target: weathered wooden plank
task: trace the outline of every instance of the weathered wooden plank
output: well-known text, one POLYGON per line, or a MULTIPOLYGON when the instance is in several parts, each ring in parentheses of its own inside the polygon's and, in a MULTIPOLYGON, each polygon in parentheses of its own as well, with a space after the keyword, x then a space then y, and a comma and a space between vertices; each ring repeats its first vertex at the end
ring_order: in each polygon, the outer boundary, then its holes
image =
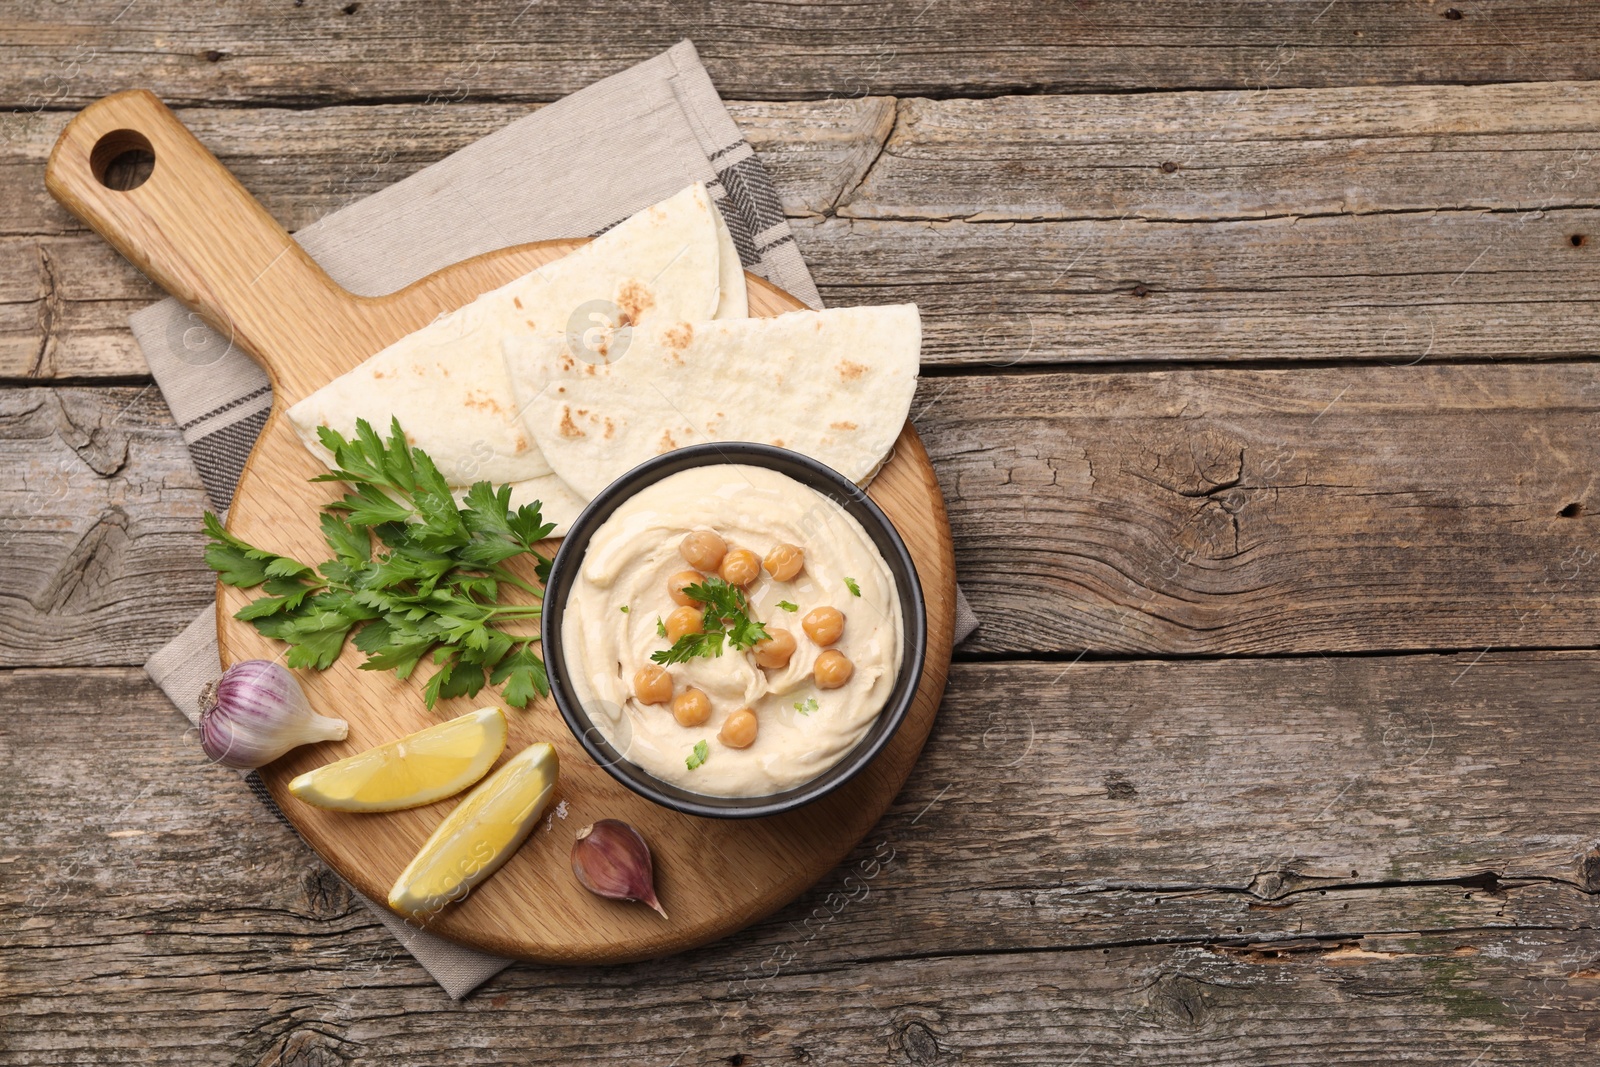
POLYGON ((1446 209, 1537 211, 1576 205, 1591 206, 1600 159, 1600 82, 1292 90, 1240 93, 1192 92, 1120 95, 1033 96, 978 100, 900 100, 893 132, 866 179, 835 210, 851 217, 987 221, 1082 219, 1205 220, 1446 209))
POLYGON ((1217 88, 1432 82, 1492 82, 1600 77, 1600 18, 1586 5, 1484 1, 1456 9, 1437 3, 1398 6, 1367 0, 1330 4, 1316 0, 1217 3, 1187 11, 1145 1, 1074 5, 1024 0, 902 0, 873 4, 640 3, 611 18, 576 0, 514 0, 438 5, 419 0, 357 3, 321 0, 291 5, 237 0, 216 11, 172 0, 88 0, 72 4, 22 0, 8 10, 7 63, 11 71, 0 106, 72 106, 131 85, 143 85, 178 103, 320 103, 424 98, 528 101, 553 99, 663 50, 685 36, 694 39, 711 74, 725 95, 770 99, 885 93, 947 96, 1092 89, 1217 88))
POLYGON ((1600 234, 1600 210, 1574 209, 1531 214, 1450 212, 1270 219, 1210 224, 1128 221, 1005 223, 795 220, 798 242, 827 298, 835 305, 913 300, 924 310, 924 362, 1005 366, 1073 362, 1359 360, 1394 365, 1454 359, 1543 359, 1593 355, 1600 321, 1600 267, 1590 235, 1600 234))
MULTIPOLYGON (((1225 93, 901 103, 883 99, 735 106, 775 173, 827 301, 836 304, 916 300, 925 311, 927 361, 954 364, 1045 364, 1069 361, 1360 359, 1394 363, 1423 359, 1564 358, 1595 353, 1600 221, 1586 191, 1600 162, 1596 84, 1256 93, 1232 108, 1225 93)), ((157 297, 157 291, 44 195, 39 172, 64 115, 8 120, 16 136, 0 158, 0 270, 0 376, 42 378, 140 374, 145 366, 125 327, 126 313, 157 297)), ((184 117, 291 229, 399 178, 526 111, 518 105, 185 112, 184 117)))
POLYGON ((175 633, 212 597, 214 585, 201 560, 202 542, 195 537, 206 498, 169 414, 153 386, 107 390, 0 390, 0 651, 0 663, 135 663, 175 633))
POLYGON ((0 751, 12 787, 0 795, 0 864, 28 875, 0 880, 7 982, 0 997, 1 1062, 163 1062, 184 1046, 226 1063, 431 1061, 513 1041, 529 1062, 728 1062, 942 1062, 1004 1053, 1006 1062, 1295 1063, 1284 1035, 1338 1064, 1404 1054, 1424 1062, 1564 1062, 1594 1040, 1600 879, 1592 792, 1594 652, 1178 663, 958 664, 939 726, 904 798, 851 863, 795 905, 748 932, 670 961, 601 970, 514 969, 455 1011, 349 895, 225 770, 205 767, 176 714, 134 669, 0 673, 4 704, 30 713, 0 718, 0 751), (1505 880, 1430 885, 1492 870, 1505 880))
POLYGON ((1593 494, 1600 455, 1593 431, 1600 381, 1592 364, 1522 366, 1392 367, 961 376, 925 380, 914 415, 947 492, 962 584, 985 624, 966 649, 999 652, 1046 648, 1121 653, 1199 654, 1428 648, 1591 646, 1600 595, 1593 494))
MULTIPOLYGON (((937 376, 924 380, 913 412, 947 496, 961 581, 985 623, 965 653, 1212 654, 1593 646, 1600 587, 1594 532, 1600 382, 1593 363, 937 376)), ((153 389, 0 390, 5 552, 0 554, 0 590, 10 609, 0 617, 0 656, 8 665, 136 664, 210 600, 212 589, 199 563, 204 497, 179 438, 153 389)))
POLYGON ((1593 932, 1536 932, 1505 940, 1486 933, 1376 938, 1369 947, 1311 945, 1296 955, 1236 958, 1200 947, 1122 946, 1094 952, 890 960, 823 975, 784 969, 749 994, 739 980, 693 981, 681 965, 644 965, 586 974, 505 973, 464 1005, 450 1005, 409 960, 395 959, 376 931, 356 945, 293 950, 263 972, 260 953, 220 945, 198 958, 157 938, 129 940, 96 954, 113 972, 83 975, 66 951, 22 952, 14 961, 39 974, 53 965, 78 980, 47 990, 28 989, 10 998, 18 1049, 5 1063, 137 1063, 276 1064, 501 1063, 511 1048, 518 1063, 692 1064, 719 1067, 730 1063, 935 1064, 976 1061, 1026 1065, 1186 1064, 1275 1065, 1302 1063, 1308 1049, 1327 1064, 1422 1063, 1582 1064, 1593 1054, 1595 998, 1592 962, 1599 944, 1593 932))

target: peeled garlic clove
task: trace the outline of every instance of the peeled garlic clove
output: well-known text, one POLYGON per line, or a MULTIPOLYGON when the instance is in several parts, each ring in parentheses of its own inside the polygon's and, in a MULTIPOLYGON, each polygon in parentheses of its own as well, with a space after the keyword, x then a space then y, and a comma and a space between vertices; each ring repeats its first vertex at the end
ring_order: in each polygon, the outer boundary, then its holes
POLYGON ((572 868, 580 883, 592 892, 603 897, 645 903, 666 919, 666 913, 659 902, 653 884, 653 864, 648 846, 642 836, 629 824, 615 819, 603 819, 579 831, 571 852, 572 868))

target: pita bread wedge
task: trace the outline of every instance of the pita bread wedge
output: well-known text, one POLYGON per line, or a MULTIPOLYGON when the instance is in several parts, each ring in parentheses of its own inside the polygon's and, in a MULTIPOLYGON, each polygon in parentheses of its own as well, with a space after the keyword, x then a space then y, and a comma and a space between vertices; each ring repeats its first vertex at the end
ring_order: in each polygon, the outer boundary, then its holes
POLYGON ((412 442, 429 453, 452 486, 466 487, 478 480, 513 484, 515 504, 543 500, 546 518, 564 529, 582 505, 553 475, 518 415, 501 351, 504 338, 546 336, 564 340, 571 322, 605 323, 609 306, 617 309, 623 324, 747 312, 737 253, 732 253, 739 283, 737 293, 723 294, 724 259, 733 245, 704 185, 696 184, 671 198, 635 214, 590 243, 449 313, 394 343, 292 407, 287 415, 302 440, 320 459, 329 459, 316 439, 316 427, 325 424, 349 435, 359 417, 381 427, 397 416, 412 442), (579 310, 592 301, 588 316, 579 310))
POLYGON ((889 453, 907 418, 918 375, 921 333, 918 310, 910 304, 796 312, 770 318, 648 325, 633 329, 625 341, 619 330, 611 347, 622 354, 607 365, 583 363, 552 341, 530 338, 507 341, 507 365, 525 425, 553 470, 581 499, 591 499, 610 482, 644 459, 702 441, 737 440, 771 443, 811 456, 864 484, 889 453))

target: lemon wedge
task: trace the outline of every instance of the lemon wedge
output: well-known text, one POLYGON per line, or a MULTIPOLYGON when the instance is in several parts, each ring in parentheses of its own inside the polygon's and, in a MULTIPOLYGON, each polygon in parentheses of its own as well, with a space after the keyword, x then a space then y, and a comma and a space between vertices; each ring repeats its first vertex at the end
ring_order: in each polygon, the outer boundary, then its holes
POLYGON ((534 829, 553 793, 558 775, 558 760, 552 744, 538 743, 523 750, 469 793, 454 810, 449 813, 395 883, 388 896, 388 904, 397 911, 417 917, 432 915, 452 901, 465 897, 472 888, 495 872, 516 850, 534 829))
POLYGON ((424 805, 457 794, 482 778, 504 750, 507 731, 505 716, 498 707, 487 707, 422 730, 298 776, 287 786, 293 795, 310 804, 327 809, 360 812, 392 811, 424 805))

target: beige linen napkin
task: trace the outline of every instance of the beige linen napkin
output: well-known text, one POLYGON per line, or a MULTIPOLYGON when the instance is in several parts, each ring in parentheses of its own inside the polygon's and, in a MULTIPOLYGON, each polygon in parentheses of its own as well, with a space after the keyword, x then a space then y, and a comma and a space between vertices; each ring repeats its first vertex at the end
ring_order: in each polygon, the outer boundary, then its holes
MULTIPOLYGON (((685 40, 666 52, 550 105, 371 196, 329 215, 296 234, 296 239, 336 282, 359 294, 388 293, 452 263, 509 245, 599 231, 697 181, 704 181, 724 215, 744 266, 817 308, 821 299, 794 241, 770 177, 725 110, 691 43, 685 40)), ((183 435, 209 496, 219 510, 227 508, 251 447, 264 425, 272 399, 267 377, 257 365, 172 299, 134 314, 132 329, 183 435)), ((150 676, 191 720, 197 717, 199 692, 220 670, 213 610, 208 608, 145 665, 150 676)), ((384 906, 361 897, 450 995, 459 999, 509 964, 408 925, 384 906)), ((958 590, 956 636, 964 639, 978 623, 958 590)), ((246 780, 281 819, 261 781, 253 774, 246 780)))

